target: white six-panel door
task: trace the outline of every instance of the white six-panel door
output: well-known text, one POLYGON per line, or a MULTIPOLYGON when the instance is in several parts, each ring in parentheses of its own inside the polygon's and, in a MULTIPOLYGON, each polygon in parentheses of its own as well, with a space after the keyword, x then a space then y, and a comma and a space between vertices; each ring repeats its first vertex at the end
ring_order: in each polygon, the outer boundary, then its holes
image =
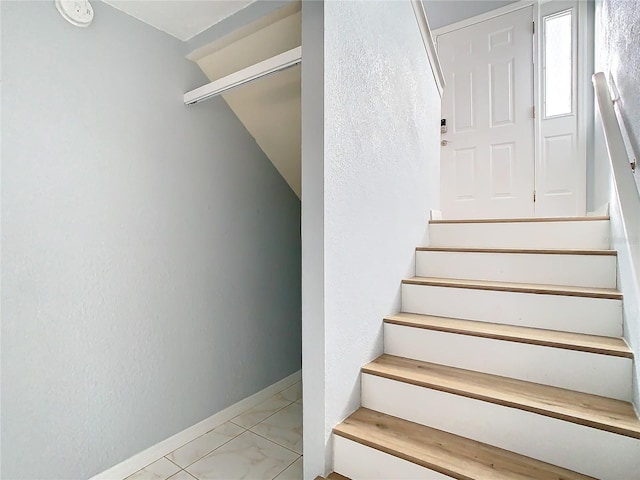
POLYGON ((533 7, 529 6, 494 18, 440 35, 437 39, 439 53, 446 79, 442 105, 442 116, 447 121, 447 132, 442 135, 441 164, 442 211, 446 218, 475 218, 526 217, 534 215, 533 194, 534 190, 533 47, 533 7))

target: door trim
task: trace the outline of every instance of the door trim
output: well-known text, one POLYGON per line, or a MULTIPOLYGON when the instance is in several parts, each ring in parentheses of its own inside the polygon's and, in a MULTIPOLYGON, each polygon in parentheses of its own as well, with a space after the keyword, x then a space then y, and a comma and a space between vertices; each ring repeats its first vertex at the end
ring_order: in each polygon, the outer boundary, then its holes
POLYGON ((493 18, 535 5, 540 2, 533 0, 520 0, 520 1, 512 3, 494 10, 465 19, 439 28, 432 31, 437 46, 437 37, 446 33, 449 33, 493 18))
POLYGON ((593 56, 595 55, 593 37, 593 26, 589 26, 589 16, 588 12, 589 6, 586 2, 578 1, 577 57, 578 61, 577 70, 578 107, 581 111, 578 116, 577 125, 578 145, 584 168, 581 174, 582 185, 581 198, 581 204, 584 212, 587 213, 587 170, 589 166, 589 158, 588 139, 593 133, 594 109, 594 96, 592 92, 591 78, 594 72, 593 56))
MULTIPOLYGON (((579 178, 580 187, 576 193, 576 215, 585 215, 587 211, 587 172, 589 160, 588 143, 589 134, 593 131, 592 122, 594 112, 593 95, 591 95, 591 77, 593 73, 593 62, 590 56, 589 44, 592 44, 593 36, 588 23, 588 3, 581 0, 574 0, 575 4, 576 34, 576 104, 576 138, 577 154, 582 167, 575 175, 579 178)), ((543 94, 541 86, 543 71, 542 72, 543 38, 538 32, 542 32, 542 14, 539 7, 535 13, 536 28, 534 42, 535 47, 534 68, 536 120, 535 118, 536 139, 535 166, 537 187, 537 172, 541 158, 541 143, 542 139, 541 124, 544 118, 543 103, 543 94)), ((535 2, 541 4, 553 4, 553 0, 535 2)), ((564 3, 560 0, 556 3, 564 3)))

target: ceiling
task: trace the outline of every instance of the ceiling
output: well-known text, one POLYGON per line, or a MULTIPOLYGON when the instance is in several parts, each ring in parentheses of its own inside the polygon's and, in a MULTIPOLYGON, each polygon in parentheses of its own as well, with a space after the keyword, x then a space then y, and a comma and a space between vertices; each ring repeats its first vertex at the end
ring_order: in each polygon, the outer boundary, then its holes
POLYGON ((191 38, 254 2, 255 0, 160 0, 155 1, 143 0, 104 0, 104 2, 121 11, 139 20, 179 39, 185 41, 191 38))

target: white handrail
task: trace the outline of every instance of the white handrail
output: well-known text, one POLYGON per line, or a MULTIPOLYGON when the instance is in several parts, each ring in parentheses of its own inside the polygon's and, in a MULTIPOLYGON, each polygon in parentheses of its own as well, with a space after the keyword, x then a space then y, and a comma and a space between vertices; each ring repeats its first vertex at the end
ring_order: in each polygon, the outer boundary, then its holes
POLYGON ((445 84, 445 78, 431 32, 423 3, 424 0, 411 0, 412 5, 429 60, 432 71, 440 96, 442 97, 445 84))
POLYGON ((608 84, 604 73, 598 72, 593 75, 592 79, 594 86, 597 102, 603 126, 605 140, 616 185, 619 191, 626 192, 637 191, 636 186, 631 169, 631 163, 628 155, 620 125, 617 118, 608 84))
MULTIPOLYGON (((603 73, 595 73, 592 78, 611 169, 612 183, 613 188, 610 193, 611 217, 611 247, 618 252, 618 288, 623 294, 623 316, 625 337, 636 357, 640 356, 640 338, 637 334, 640 329, 640 195, 631 168, 629 155, 626 148, 623 135, 606 78, 603 73)), ((640 399, 637 395, 634 399, 635 406, 640 408, 640 399)), ((640 383, 640 374, 634 380, 640 383)))

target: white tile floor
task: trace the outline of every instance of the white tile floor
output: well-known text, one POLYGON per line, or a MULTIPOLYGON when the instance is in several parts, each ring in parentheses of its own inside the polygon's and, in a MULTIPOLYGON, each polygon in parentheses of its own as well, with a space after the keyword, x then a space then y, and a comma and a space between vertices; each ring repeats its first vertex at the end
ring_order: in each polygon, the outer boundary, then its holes
POLYGON ((299 382, 267 400, 161 458, 130 476, 125 480, 207 480, 211 479, 222 480, 273 480, 302 480, 302 386, 299 382))

